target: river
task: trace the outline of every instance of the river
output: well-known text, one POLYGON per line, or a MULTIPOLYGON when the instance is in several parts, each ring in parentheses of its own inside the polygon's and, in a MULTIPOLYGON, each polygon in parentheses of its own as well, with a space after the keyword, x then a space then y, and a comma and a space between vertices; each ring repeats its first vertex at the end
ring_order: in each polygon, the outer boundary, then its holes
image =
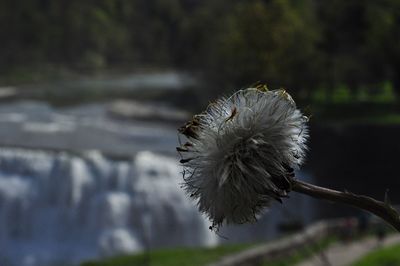
MULTIPOLYGON (((220 237, 208 229, 210 222, 202 216, 180 187, 182 180, 181 169, 174 150, 177 143, 176 123, 151 119, 119 119, 109 113, 112 102, 91 103, 56 108, 44 102, 28 100, 17 100, 10 102, 3 102, 0 106, 0 193, 0 266, 18 266, 75 265, 85 260, 105 257, 119 254, 141 252, 148 249, 176 246, 211 246, 224 242, 251 242, 270 239, 279 235, 277 225, 285 222, 298 221, 305 223, 312 221, 313 214, 310 200, 295 195, 283 205, 275 205, 254 225, 233 226, 222 228, 221 232, 227 239, 220 237)), ((311 179, 307 173, 297 173, 305 179, 311 179)))

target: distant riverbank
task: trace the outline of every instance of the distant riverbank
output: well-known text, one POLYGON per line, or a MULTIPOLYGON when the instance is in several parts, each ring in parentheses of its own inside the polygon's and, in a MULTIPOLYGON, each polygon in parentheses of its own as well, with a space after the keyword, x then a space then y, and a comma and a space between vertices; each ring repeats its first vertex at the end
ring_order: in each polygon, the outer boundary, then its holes
POLYGON ((196 100, 194 87, 198 85, 198 81, 190 74, 169 69, 171 70, 138 70, 131 72, 126 71, 122 72, 113 71, 87 75, 69 74, 58 78, 48 77, 48 79, 32 80, 28 82, 24 82, 13 80, 9 81, 0 78, 0 100, 4 101, 25 99, 23 100, 37 100, 47 102, 53 105, 59 106, 78 105, 84 103, 103 102, 115 99, 132 99, 140 101, 164 102, 171 105, 175 105, 190 109, 196 105, 196 100), (186 99, 191 99, 190 103, 186 99))

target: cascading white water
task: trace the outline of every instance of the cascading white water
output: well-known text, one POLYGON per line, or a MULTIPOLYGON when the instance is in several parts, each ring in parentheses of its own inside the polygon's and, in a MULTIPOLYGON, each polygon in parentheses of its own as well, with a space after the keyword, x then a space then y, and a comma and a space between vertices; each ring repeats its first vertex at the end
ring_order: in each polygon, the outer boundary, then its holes
POLYGON ((148 152, 139 152, 132 162, 114 162, 106 159, 99 153, 93 152, 81 157, 60 153, 52 153, 11 149, 1 149, 0 157, 0 266, 14 265, 23 266, 49 265, 62 262, 76 263, 86 259, 138 251, 148 248, 176 245, 214 245, 217 241, 217 236, 208 230, 208 223, 197 211, 194 205, 187 199, 179 185, 180 179, 180 169, 175 160, 148 152))
POLYGON ((179 186, 182 181, 181 168, 175 159, 145 151, 137 153, 132 161, 111 161, 98 152, 90 152, 79 156, 63 153, 1 148, 0 153, 0 266, 11 266, 74 265, 84 260, 124 253, 138 252, 156 247, 177 246, 210 246, 222 241, 239 242, 269 239, 277 235, 277 224, 291 216, 306 222, 310 220, 310 203, 296 196, 281 205, 274 205, 257 224, 222 228, 220 233, 229 239, 225 240, 208 229, 210 222, 199 214, 195 205, 179 186))
MULTIPOLYGON (((176 126, 162 122, 139 121, 120 121, 109 116, 110 103, 94 103, 66 108, 53 108, 47 103, 32 101, 19 101, 0 104, 0 266, 23 266, 74 265, 84 260, 130 252, 139 252, 145 249, 177 245, 184 246, 208 246, 223 242, 239 242, 271 239, 278 234, 277 225, 283 221, 299 220, 306 223, 312 221, 312 209, 310 202, 301 197, 294 195, 282 205, 276 204, 255 224, 223 227, 219 233, 229 239, 221 238, 207 228, 211 223, 199 214, 195 205, 179 186, 182 181, 181 168, 175 159, 157 154, 173 154, 177 143, 176 126), (115 161, 107 159, 99 152, 85 152, 91 149, 122 157, 132 156, 132 161, 115 161), (80 156, 59 152, 45 152, 40 149, 65 150, 85 154, 80 156), (4 147, 25 147, 29 149, 13 149, 4 147)), ((310 179, 303 173, 297 173, 299 178, 310 179)), ((153 107, 159 113, 165 113, 165 109, 153 107)))

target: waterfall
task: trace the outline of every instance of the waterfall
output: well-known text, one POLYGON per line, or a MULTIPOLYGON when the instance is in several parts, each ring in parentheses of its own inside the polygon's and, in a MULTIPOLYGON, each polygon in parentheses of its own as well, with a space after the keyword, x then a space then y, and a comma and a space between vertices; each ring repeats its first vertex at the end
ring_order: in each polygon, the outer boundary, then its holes
MULTIPOLYGON (((177 246, 211 246, 221 242, 238 242, 270 239, 278 235, 277 226, 283 220, 293 217, 309 223, 312 212, 308 201, 295 195, 283 205, 276 204, 254 225, 227 226, 221 229, 220 234, 229 238, 225 240, 208 229, 210 222, 199 213, 196 206, 185 194, 180 186, 182 181, 181 168, 176 159, 147 151, 138 152, 130 161, 120 161, 110 160, 97 151, 87 152, 79 156, 63 152, 50 152, 21 149, 4 148, 0 150, 0 266, 11 266, 73 265, 89 259, 95 259, 118 254, 133 253, 155 248, 177 246)), ((302 172, 297 175, 310 178, 302 172)))
POLYGON ((217 243, 217 236, 208 230, 209 222, 200 215, 193 204, 187 198, 179 185, 181 181, 180 168, 175 159, 162 156, 149 152, 139 152, 131 162, 117 162, 109 160, 97 152, 90 152, 81 157, 63 153, 55 153, 14 149, 1 149, 0 157, 0 266, 34 266, 51 265, 60 262, 77 263, 83 260, 125 253, 137 252, 147 248, 181 245, 190 246, 209 246, 217 243))

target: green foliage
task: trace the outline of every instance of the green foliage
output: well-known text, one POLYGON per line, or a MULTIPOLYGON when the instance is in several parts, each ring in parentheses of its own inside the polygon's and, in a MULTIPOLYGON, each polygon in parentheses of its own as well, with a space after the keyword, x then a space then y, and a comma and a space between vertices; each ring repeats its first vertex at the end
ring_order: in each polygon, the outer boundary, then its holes
POLYGON ((390 247, 386 248, 382 248, 372 252, 352 265, 355 266, 378 266, 376 265, 383 266, 395 266, 400 265, 400 245, 390 247))
POLYGON ((311 100, 315 103, 323 104, 328 102, 329 98, 329 94, 328 90, 324 87, 322 87, 317 89, 316 89, 312 91, 311 100))
POLYGON ((335 103, 343 104, 344 103, 349 103, 352 99, 350 91, 348 87, 342 84, 334 89, 332 95, 332 102, 335 103))
POLYGON ((138 266, 144 265, 155 266, 174 266, 178 265, 183 266, 201 266, 216 260, 222 256, 230 253, 234 253, 249 247, 252 245, 246 244, 242 244, 238 245, 224 245, 213 248, 182 248, 170 249, 156 250, 149 253, 144 253, 136 255, 120 256, 96 262, 95 261, 83 263, 81 266, 138 266))
POLYGON ((359 87, 356 92, 355 101, 360 102, 369 102, 371 99, 371 97, 368 90, 364 87, 359 87))
POLYGON ((366 104, 383 104, 392 105, 396 103, 397 99, 396 93, 393 87, 391 82, 387 81, 377 85, 377 88, 370 88, 363 86, 358 87, 354 90, 352 90, 347 86, 345 84, 341 84, 331 90, 326 89, 325 87, 321 87, 312 91, 310 97, 311 102, 318 105, 337 104, 351 104, 355 105, 366 104))
POLYGON ((209 94, 219 94, 260 81, 268 84, 271 89, 286 87, 294 94, 307 90, 317 90, 308 94, 316 101, 325 101, 325 92, 318 90, 322 87, 327 88, 326 95, 333 95, 332 101, 348 101, 350 94, 357 101, 393 102, 400 87, 400 77, 397 73, 400 68, 400 1, 394 0, 373 1, 363 0, 340 0, 324 1, 302 0, 250 0, 246 1, 234 0, 136 0, 60 1, 38 0, 1 0, 0 5, 0 26, 0 37, 2 44, 0 51, 0 73, 4 75, 23 66, 35 69, 44 65, 61 65, 76 70, 99 70, 110 67, 139 67, 148 66, 181 68, 201 74, 209 94), (382 93, 371 93, 376 85, 387 82, 382 93))
POLYGON ((316 39, 310 22, 306 19, 308 14, 302 14, 289 0, 255 1, 240 2, 231 7, 231 11, 223 16, 216 37, 210 39, 207 45, 210 57, 202 60, 201 64, 210 79, 221 87, 247 86, 258 80, 267 82, 272 87, 282 86, 287 87, 305 87, 310 79, 315 62, 308 59, 314 55, 312 47, 316 39))
MULTIPOLYGON (((152 251, 149 253, 143 253, 136 255, 118 256, 100 261, 91 261, 81 264, 81 266, 137 266, 141 265, 158 266, 173 266, 177 265, 184 266, 202 266, 215 261, 228 254, 232 254, 255 246, 255 244, 237 244, 233 245, 223 245, 213 248, 185 248, 165 249, 152 251)), ((328 237, 305 246, 289 256, 271 261, 263 261, 261 265, 270 266, 286 266, 293 265, 327 248, 331 244, 338 240, 336 237, 328 237)))
POLYGON ((375 98, 375 101, 381 103, 391 103, 395 102, 396 98, 392 84, 389 82, 384 82, 384 83, 381 87, 381 89, 375 98))

